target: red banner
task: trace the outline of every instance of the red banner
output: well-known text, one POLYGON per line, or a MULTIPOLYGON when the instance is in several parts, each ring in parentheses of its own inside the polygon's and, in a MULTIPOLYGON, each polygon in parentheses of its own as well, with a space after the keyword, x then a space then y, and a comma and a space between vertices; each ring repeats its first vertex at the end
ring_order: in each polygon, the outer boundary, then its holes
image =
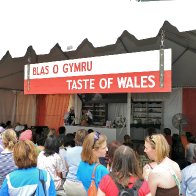
POLYGON ((131 53, 119 55, 115 55, 72 60, 29 65, 25 65, 25 77, 24 84, 25 94, 63 94, 86 93, 117 93, 124 92, 122 93, 131 92, 171 92, 171 50, 165 50, 165 57, 164 86, 160 88, 159 57, 159 51, 152 51, 137 53, 131 53), (150 66, 151 63, 154 66, 150 66))

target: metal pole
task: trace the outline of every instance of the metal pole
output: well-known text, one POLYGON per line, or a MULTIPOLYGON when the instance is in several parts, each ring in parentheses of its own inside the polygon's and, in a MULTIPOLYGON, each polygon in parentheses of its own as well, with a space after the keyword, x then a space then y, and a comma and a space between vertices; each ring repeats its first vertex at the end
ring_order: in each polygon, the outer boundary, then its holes
POLYGON ((131 93, 128 93, 127 96, 127 117, 126 126, 127 134, 130 135, 130 131, 131 117, 131 93))

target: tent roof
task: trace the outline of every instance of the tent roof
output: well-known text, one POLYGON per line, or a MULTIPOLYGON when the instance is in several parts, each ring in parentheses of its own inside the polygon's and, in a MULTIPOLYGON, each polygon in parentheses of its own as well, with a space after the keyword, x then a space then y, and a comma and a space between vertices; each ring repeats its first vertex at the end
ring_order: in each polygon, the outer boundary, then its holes
POLYGON ((80 44, 76 50, 72 51, 65 52, 61 50, 61 48, 58 43, 51 49, 49 54, 37 55, 32 46, 29 46, 26 53, 23 57, 16 58, 12 58, 9 51, 6 53, 0 61, 0 89, 23 90, 24 76, 24 65, 28 63, 28 58, 30 57, 32 63, 41 63, 45 62, 56 61, 89 57, 109 55, 135 52, 152 50, 156 50, 160 48, 161 30, 163 29, 165 33, 164 48, 172 48, 172 87, 196 87, 196 82, 194 73, 196 73, 196 30, 184 32, 179 32, 177 28, 173 26, 168 22, 166 21, 161 28, 157 36, 153 38, 150 38, 142 40, 138 40, 131 34, 127 31, 124 31, 114 44, 96 48, 86 39, 80 44))

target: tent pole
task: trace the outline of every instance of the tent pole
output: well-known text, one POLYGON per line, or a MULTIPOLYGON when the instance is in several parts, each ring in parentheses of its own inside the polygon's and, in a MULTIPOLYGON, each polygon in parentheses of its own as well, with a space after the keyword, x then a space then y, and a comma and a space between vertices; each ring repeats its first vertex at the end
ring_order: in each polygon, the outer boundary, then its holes
POLYGON ((78 124, 79 123, 78 114, 78 100, 77 99, 78 95, 76 94, 74 94, 74 103, 75 117, 75 124, 78 124))
POLYGON ((131 121, 130 123, 131 119, 131 93, 128 93, 127 96, 127 117, 126 126, 127 134, 130 135, 130 127, 131 121))

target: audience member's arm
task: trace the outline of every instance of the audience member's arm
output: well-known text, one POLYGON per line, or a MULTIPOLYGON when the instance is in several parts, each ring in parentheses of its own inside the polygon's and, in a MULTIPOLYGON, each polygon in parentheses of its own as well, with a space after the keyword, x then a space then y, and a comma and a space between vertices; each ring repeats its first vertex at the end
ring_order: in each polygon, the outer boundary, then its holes
POLYGON ((152 196, 155 196, 157 188, 157 184, 158 180, 157 178, 159 178, 159 175, 155 174, 157 173, 151 172, 148 179, 148 183, 150 190, 152 196))
POLYGON ((185 170, 182 170, 182 175, 181 188, 181 192, 183 196, 187 195, 186 194, 187 184, 185 180, 185 175, 184 174, 185 170))
POLYGON ((69 168, 68 164, 66 160, 64 160, 65 162, 65 164, 67 172, 68 174, 69 168))
POLYGON ((147 182, 148 180, 149 175, 152 170, 149 165, 150 164, 146 164, 143 168, 143 177, 147 182))

